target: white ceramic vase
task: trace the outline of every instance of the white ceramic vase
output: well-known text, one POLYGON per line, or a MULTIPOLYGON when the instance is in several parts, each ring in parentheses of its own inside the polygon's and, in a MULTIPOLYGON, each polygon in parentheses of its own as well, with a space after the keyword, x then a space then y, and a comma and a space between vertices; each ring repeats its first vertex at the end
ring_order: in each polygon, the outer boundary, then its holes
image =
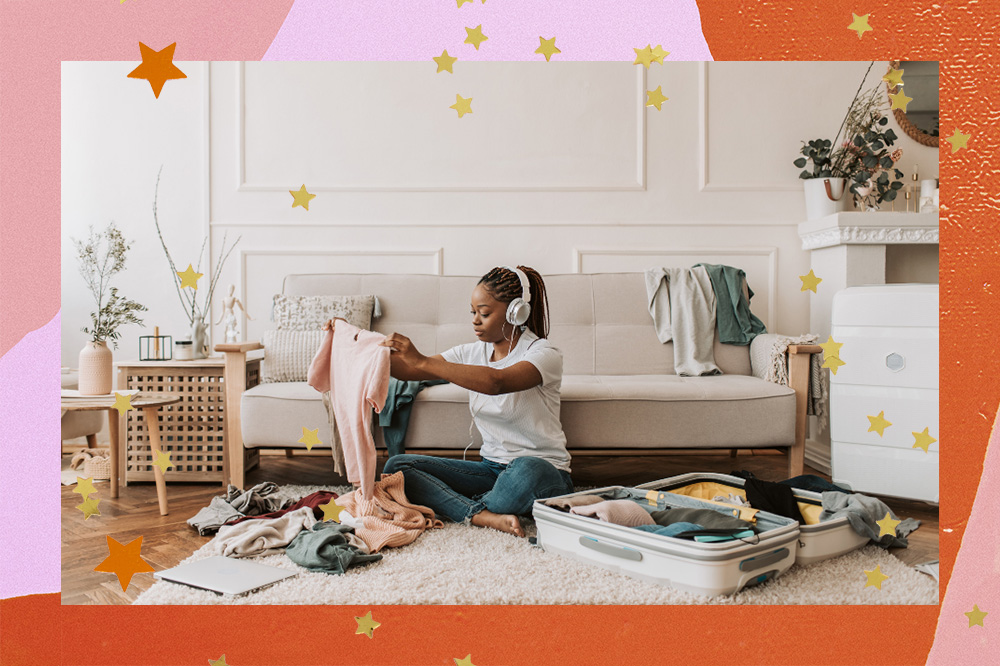
POLYGON ((207 357, 206 349, 207 341, 207 336, 206 325, 204 321, 200 319, 195 319, 191 326, 191 330, 192 354, 191 358, 195 360, 199 359, 203 359, 207 357))
POLYGON ((109 395, 112 390, 112 352, 108 347, 106 341, 88 341, 79 354, 79 375, 78 390, 81 395, 109 395))
POLYGON ((848 189, 847 180, 843 178, 814 178, 803 180, 807 220, 816 220, 840 212, 848 211, 852 209, 851 195, 848 189))

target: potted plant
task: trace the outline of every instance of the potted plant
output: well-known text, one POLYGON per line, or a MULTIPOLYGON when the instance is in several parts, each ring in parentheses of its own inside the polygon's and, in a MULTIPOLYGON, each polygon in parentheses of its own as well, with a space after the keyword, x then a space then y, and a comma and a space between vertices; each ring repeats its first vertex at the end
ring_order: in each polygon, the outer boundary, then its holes
MULTIPOLYGON (((173 281, 189 322, 192 360, 206 358, 208 354, 208 328, 210 321, 211 305, 215 287, 227 258, 241 238, 237 238, 232 247, 226 250, 226 235, 224 234, 222 247, 214 273, 210 277, 209 285, 203 304, 199 304, 197 298, 197 287, 192 288, 184 285, 184 281, 177 270, 165 241, 158 223, 157 203, 160 174, 158 172, 153 205, 153 216, 156 229, 170 267, 173 281)), ((195 272, 200 273, 201 263, 208 238, 206 237, 203 242, 195 272)))
POLYGON ((113 276, 123 270, 130 245, 113 221, 98 235, 91 226, 88 239, 84 242, 74 239, 80 265, 80 272, 96 302, 96 312, 91 312, 92 326, 81 329, 92 337, 79 354, 79 392, 83 395, 106 395, 112 392, 112 351, 106 346, 109 339, 117 350, 117 342, 120 336, 119 327, 125 324, 142 324, 136 313, 148 310, 145 306, 120 296, 116 287, 109 285, 113 276))
POLYGON ((902 155, 902 149, 889 150, 898 138, 888 124, 886 113, 888 106, 881 83, 862 93, 862 89, 872 66, 872 61, 850 105, 834 140, 819 139, 803 143, 802 156, 794 161, 795 167, 804 168, 812 161, 812 168, 803 170, 798 176, 804 180, 807 214, 810 220, 848 209, 852 195, 860 209, 867 210, 884 201, 893 201, 904 184, 898 180, 904 176, 894 165, 902 155), (842 133, 845 138, 838 144, 842 133))

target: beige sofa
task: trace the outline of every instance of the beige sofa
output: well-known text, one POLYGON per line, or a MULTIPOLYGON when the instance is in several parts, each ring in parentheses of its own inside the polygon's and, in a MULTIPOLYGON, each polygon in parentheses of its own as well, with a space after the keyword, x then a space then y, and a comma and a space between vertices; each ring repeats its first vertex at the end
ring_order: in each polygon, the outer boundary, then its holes
MULTIPOLYGON (((789 451, 788 470, 790 477, 802 472, 805 439, 809 354, 822 351, 815 345, 789 347, 789 386, 764 381, 764 369, 752 367, 749 347, 715 343, 715 360, 725 375, 702 377, 683 377, 675 375, 672 343, 660 344, 648 310, 643 272, 544 275, 550 311, 550 341, 564 353, 561 418, 571 454, 651 454, 673 449, 708 449, 775 448, 789 451)), ((282 289, 285 295, 377 295, 383 316, 373 319, 371 329, 386 334, 397 332, 408 336, 422 354, 433 355, 459 344, 474 341, 469 312, 470 295, 480 277, 412 274, 316 274, 286 276, 282 289)), ((243 487, 245 451, 262 448, 301 449, 302 426, 320 427, 320 439, 328 445, 331 440, 322 395, 303 382, 262 383, 245 390, 247 354, 263 347, 258 342, 215 345, 226 357, 226 418, 229 481, 243 487)), ((407 453, 460 454, 469 442, 468 390, 450 383, 427 387, 415 397, 405 442, 407 453)), ((379 455, 386 455, 379 425, 372 426, 379 455)), ((482 439, 475 433, 474 452, 482 439)))

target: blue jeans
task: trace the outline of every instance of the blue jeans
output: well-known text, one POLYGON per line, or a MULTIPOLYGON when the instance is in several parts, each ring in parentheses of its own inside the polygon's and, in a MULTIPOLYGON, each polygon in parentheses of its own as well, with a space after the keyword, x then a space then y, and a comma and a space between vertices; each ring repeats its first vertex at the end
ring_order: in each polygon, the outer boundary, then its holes
POLYGON ((431 456, 411 454, 400 454, 389 458, 383 470, 386 474, 402 471, 404 478, 404 489, 408 500, 412 503, 429 507, 437 514, 453 521, 469 523, 472 517, 485 509, 498 514, 530 515, 533 501, 574 492, 574 487, 569 473, 559 469, 544 459, 529 456, 517 458, 507 465, 487 460, 467 461, 431 456))

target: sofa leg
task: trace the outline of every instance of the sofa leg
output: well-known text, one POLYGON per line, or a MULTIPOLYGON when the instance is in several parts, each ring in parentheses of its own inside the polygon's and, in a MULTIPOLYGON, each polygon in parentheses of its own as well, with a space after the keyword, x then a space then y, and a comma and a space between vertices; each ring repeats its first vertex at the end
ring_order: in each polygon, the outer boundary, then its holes
POLYGON ((293 456, 293 450, 291 449, 285 449, 285 457, 288 458, 292 458, 293 456))
POLYGON ((736 458, 738 454, 738 450, 736 449, 730 449, 730 458, 734 459, 736 458))
POLYGON ((88 448, 97 448, 98 444, 97 437, 95 433, 93 433, 86 436, 88 448))
POLYGON ((789 449, 788 474, 790 478, 803 474, 806 433, 808 421, 807 408, 811 354, 807 353, 789 353, 789 385, 796 393, 796 412, 794 436, 794 443, 789 449))

